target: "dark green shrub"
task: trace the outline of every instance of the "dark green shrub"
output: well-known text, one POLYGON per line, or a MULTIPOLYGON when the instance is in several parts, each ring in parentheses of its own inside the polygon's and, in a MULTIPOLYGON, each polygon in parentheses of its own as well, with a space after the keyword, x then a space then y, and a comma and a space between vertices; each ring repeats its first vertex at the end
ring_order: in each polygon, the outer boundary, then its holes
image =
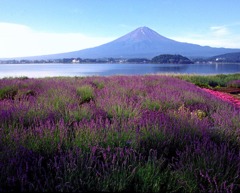
POLYGON ((208 80, 210 81, 208 82, 209 86, 214 87, 218 86, 219 85, 217 81, 212 80, 208 80))
POLYGON ((88 102, 94 98, 94 91, 92 87, 90 86, 84 86, 77 88, 77 95, 81 98, 81 102, 79 103, 84 103, 88 102))
POLYGON ((229 86, 227 85, 232 81, 236 80, 240 80, 240 74, 230 74, 228 75, 221 74, 217 75, 211 75, 207 76, 203 75, 204 76, 198 75, 181 75, 177 77, 184 80, 191 82, 196 85, 202 87, 214 87, 218 86, 223 87, 229 86))
POLYGON ((14 97, 17 93, 18 89, 17 91, 17 88, 9 86, 7 86, 0 89, 0 100, 7 99, 14 99, 14 97))

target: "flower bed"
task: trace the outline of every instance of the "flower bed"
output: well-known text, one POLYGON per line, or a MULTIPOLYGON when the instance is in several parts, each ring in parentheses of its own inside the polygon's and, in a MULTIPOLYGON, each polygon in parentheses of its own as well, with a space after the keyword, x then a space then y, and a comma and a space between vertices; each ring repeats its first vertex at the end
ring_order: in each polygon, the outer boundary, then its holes
POLYGON ((240 192, 239 174, 240 168, 240 110, 231 103, 223 100, 188 82, 169 76, 119 76, 107 77, 24 79, 13 78, 0 80, 0 192, 93 192, 234 192, 240 192))
POLYGON ((216 91, 209 89, 203 88, 203 90, 208 91, 206 92, 210 93, 215 96, 223 100, 234 104, 235 106, 240 108, 240 100, 229 94, 223 92, 217 91, 216 91))

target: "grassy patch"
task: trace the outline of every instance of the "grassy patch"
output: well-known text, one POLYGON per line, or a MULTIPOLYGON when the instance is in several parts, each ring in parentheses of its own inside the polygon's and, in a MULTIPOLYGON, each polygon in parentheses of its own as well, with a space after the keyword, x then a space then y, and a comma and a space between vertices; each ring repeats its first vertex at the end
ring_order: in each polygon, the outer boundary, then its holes
POLYGON ((81 105, 83 103, 89 102, 89 101, 94 99, 94 91, 92 87, 90 86, 89 86, 85 85, 87 86, 78 87, 77 90, 77 94, 80 98, 81 102, 80 101, 81 105))
POLYGON ((15 95, 17 94, 18 90, 15 86, 6 86, 2 88, 0 88, 0 100, 7 99, 14 99, 15 95))
POLYGON ((240 74, 231 74, 227 75, 221 74, 219 75, 211 75, 207 76, 195 75, 182 75, 178 76, 179 78, 193 83, 198 86, 203 87, 207 87, 205 88, 212 87, 218 87, 216 86, 222 87, 226 87, 230 81, 236 80, 240 80, 240 74))

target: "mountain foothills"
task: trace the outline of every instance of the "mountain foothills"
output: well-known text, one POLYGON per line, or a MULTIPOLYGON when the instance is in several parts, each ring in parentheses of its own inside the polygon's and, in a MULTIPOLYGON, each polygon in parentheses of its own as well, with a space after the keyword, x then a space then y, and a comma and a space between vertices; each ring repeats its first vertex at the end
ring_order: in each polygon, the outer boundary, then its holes
POLYGON ((194 44, 179 42, 165 37, 159 34, 151 29, 147 27, 140 27, 129 33, 115 40, 105 44, 95 47, 72 52, 56 54, 40 56, 16 58, 17 59, 40 60, 54 59, 73 58, 89 58, 87 59, 100 58, 144 58, 151 59, 156 56, 164 54, 183 55, 187 57, 196 58, 202 57, 205 58, 232 52, 240 52, 240 49, 220 48, 215 48, 207 46, 202 46, 194 44))
POLYGON ((228 53, 220 55, 215 56, 210 58, 210 60, 218 62, 227 62, 240 63, 240 52, 235 52, 237 53, 228 53))

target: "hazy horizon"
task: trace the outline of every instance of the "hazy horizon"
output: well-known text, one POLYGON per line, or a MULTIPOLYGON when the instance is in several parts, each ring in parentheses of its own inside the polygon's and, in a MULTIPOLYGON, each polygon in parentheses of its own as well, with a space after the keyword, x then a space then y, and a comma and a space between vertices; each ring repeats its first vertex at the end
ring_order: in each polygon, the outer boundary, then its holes
POLYGON ((134 0, 130 1, 124 0, 118 0, 114 1, 106 0, 103 2, 98 0, 84 1, 70 0, 66 1, 46 0, 38 1, 18 0, 1 0, 0 25, 0 58, 22 57, 69 52, 97 46, 103 44, 107 43, 128 33, 139 27, 146 26, 166 37, 177 41, 198 44, 204 46, 231 48, 240 48, 240 17, 239 13, 240 1, 235 0, 231 1, 220 0, 215 2, 206 0, 198 1, 184 0, 177 2, 173 0, 163 1, 152 0, 147 2, 134 0))

